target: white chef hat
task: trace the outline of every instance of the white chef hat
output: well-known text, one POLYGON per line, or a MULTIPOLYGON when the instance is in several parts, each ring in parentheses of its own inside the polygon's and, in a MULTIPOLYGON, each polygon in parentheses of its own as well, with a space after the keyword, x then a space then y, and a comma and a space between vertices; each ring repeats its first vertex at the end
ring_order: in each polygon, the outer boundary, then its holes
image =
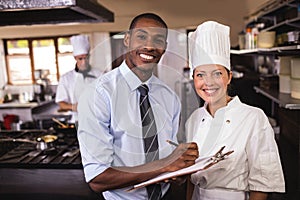
POLYGON ((73 47, 73 56, 76 56, 85 54, 89 54, 90 47, 89 40, 87 35, 75 35, 77 36, 72 36, 70 39, 71 43, 73 47))
POLYGON ((190 63, 193 69, 198 66, 208 64, 217 64, 221 65, 230 70, 230 36, 229 34, 230 30, 229 26, 224 25, 214 21, 208 21, 201 24, 197 27, 196 31, 191 34, 190 39, 189 45, 190 63))

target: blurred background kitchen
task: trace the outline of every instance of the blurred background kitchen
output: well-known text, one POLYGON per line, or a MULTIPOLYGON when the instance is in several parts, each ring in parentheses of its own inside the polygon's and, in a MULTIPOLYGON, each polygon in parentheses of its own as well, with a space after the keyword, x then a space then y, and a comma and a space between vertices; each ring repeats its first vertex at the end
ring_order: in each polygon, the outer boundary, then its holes
MULTIPOLYGON (((154 1, 140 0, 51 0, 47 1, 31 0, 0 0, 0 139, 0 199, 100 199, 97 195, 93 194, 84 181, 76 136, 76 126, 68 123, 71 116, 71 112, 59 112, 58 107, 54 100, 57 86, 60 76, 74 68, 75 62, 69 37, 79 34, 88 35, 91 45, 90 61, 92 66, 106 72, 118 66, 122 61, 124 50, 122 40, 132 18, 138 14, 145 12, 154 12, 160 15, 167 23, 170 29, 167 52, 161 61, 156 73, 158 77, 167 83, 181 97, 182 107, 182 125, 193 110, 203 103, 194 93, 188 61, 188 36, 202 21, 215 20, 231 27, 231 44, 232 48, 231 61, 233 72, 231 91, 232 95, 238 95, 243 102, 262 108, 269 117, 278 143, 286 180, 286 194, 271 194, 269 199, 299 199, 300 187, 300 43, 299 33, 300 25, 300 2, 296 0, 224 0, 220 1, 196 0, 179 1, 179 0, 154 1)), ((173 187, 174 199, 184 199, 185 187, 173 187)), ((178 137, 179 141, 184 141, 184 126, 181 125, 178 137)))

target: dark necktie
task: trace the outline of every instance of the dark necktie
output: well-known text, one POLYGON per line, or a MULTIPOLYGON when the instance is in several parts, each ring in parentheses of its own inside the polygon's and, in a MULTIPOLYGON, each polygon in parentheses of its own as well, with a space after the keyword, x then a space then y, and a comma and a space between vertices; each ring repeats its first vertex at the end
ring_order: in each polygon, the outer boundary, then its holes
MULTIPOLYGON (((146 160, 147 163, 155 160, 159 159, 158 142, 157 135, 157 131, 154 117, 149 100, 148 96, 148 92, 149 90, 147 86, 147 85, 142 84, 144 85, 139 86, 138 89, 140 93, 140 108, 142 124, 143 139, 144 143, 144 148, 146 160)), ((153 185, 146 186, 149 199, 150 200, 157 200, 161 199, 162 194, 161 193, 161 189, 159 184, 153 184, 153 185)))

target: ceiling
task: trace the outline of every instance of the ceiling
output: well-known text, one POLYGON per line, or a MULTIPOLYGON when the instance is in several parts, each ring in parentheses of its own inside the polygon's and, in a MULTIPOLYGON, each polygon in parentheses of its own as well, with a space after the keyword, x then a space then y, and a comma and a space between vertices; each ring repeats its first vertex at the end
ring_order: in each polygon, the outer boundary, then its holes
POLYGON ((113 23, 83 23, 61 24, 55 25, 51 24, 45 25, 9 26, 0 26, 0 38, 11 38, 32 37, 47 36, 71 34, 108 31, 111 32, 120 32, 127 29, 132 18, 138 14, 145 12, 153 12, 159 14, 166 22, 171 29, 183 28, 188 29, 192 29, 204 21, 209 20, 215 20, 228 25, 231 27, 231 39, 233 44, 237 42, 237 35, 244 27, 245 23, 243 18, 251 13, 270 0, 183 0, 185 1, 177 0, 96 0, 104 7, 113 12, 115 18, 113 23))

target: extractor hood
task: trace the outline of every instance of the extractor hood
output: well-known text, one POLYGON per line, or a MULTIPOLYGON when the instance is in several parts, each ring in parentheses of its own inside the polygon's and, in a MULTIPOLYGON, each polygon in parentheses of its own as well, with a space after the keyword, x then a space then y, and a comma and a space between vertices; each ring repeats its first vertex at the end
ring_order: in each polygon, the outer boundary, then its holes
POLYGON ((71 23, 112 22, 114 21, 114 14, 110 11, 102 6, 95 0, 0 0, 0 26, 19 25, 51 24, 71 23))

